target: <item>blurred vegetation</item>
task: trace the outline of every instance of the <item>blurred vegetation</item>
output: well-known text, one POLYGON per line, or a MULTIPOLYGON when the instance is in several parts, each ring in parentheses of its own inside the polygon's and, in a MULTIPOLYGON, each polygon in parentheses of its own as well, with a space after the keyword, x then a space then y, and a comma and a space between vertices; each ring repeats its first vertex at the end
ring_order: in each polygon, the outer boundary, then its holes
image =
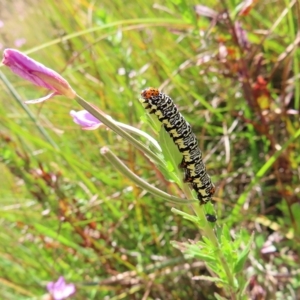
MULTIPOLYGON (((245 1, 206 1, 204 5, 194 1, 169 0, 152 3, 148 1, 96 1, 92 2, 47 0, 42 2, 0 1, 3 25, 0 29, 1 44, 6 48, 15 48, 16 39, 25 38, 26 42, 21 49, 37 60, 61 73, 79 94, 117 120, 145 130, 151 134, 151 128, 140 119, 145 113, 138 100, 140 91, 148 86, 159 87, 171 96, 193 128, 205 157, 206 165, 216 186, 215 203, 219 224, 227 224, 233 237, 242 228, 255 235, 249 258, 243 271, 249 282, 247 293, 249 299, 295 299, 299 298, 300 176, 299 112, 300 108, 299 62, 299 3, 295 1, 254 1, 248 8, 245 1)), ((143 192, 120 174, 99 155, 99 148, 107 145, 137 174, 163 190, 180 197, 182 193, 177 186, 165 180, 156 167, 146 157, 112 132, 101 129, 94 131, 82 131, 70 118, 69 111, 82 109, 73 101, 58 96, 41 105, 27 106, 34 119, 20 104, 25 100, 41 97, 46 92, 0 68, 16 91, 1 81, 0 120, 0 219, 2 229, 0 235, 0 299, 36 299, 45 293, 45 284, 62 276, 77 285, 76 299, 215 299, 213 292, 223 293, 214 283, 194 280, 193 276, 208 275, 204 262, 184 258, 181 252, 171 246, 170 241, 198 240, 200 236, 195 226, 170 212, 172 206, 143 192)))

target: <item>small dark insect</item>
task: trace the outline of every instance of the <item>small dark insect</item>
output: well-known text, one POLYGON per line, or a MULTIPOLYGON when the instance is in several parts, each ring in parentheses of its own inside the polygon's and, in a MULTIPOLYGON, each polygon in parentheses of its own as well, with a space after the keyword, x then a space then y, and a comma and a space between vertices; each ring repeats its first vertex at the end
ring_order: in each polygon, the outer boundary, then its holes
POLYGON ((215 215, 207 214, 206 213, 206 217, 207 221, 213 223, 217 221, 217 217, 215 215))
POLYGON ((140 101, 146 110, 151 114, 155 114, 175 143, 183 156, 180 166, 184 171, 184 181, 190 183, 192 187, 197 193, 197 197, 200 201, 200 204, 204 204, 211 200, 211 198, 215 191, 215 187, 206 171, 206 169, 202 159, 202 154, 199 148, 197 139, 189 123, 184 118, 178 110, 173 101, 169 96, 159 91, 158 89, 149 87, 141 92, 142 99, 140 101))

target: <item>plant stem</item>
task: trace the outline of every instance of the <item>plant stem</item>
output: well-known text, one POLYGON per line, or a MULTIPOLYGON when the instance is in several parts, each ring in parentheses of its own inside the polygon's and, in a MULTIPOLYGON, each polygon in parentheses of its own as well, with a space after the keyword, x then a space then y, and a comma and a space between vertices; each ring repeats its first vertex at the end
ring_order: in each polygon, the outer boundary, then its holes
MULTIPOLYGON (((101 148, 101 154, 115 166, 120 172, 133 181, 142 188, 157 196, 165 199, 168 201, 176 203, 185 204, 190 203, 193 211, 200 219, 206 219, 204 207, 198 204, 194 204, 191 202, 198 202, 197 200, 184 200, 168 194, 154 187, 143 180, 126 167, 107 147, 101 148)), ((153 161, 159 164, 163 164, 163 162, 151 151, 141 143, 135 139, 125 131, 118 126, 115 121, 108 117, 102 112, 100 110, 77 95, 76 100, 80 105, 88 111, 105 125, 127 140, 145 154, 153 161)), ((228 266, 221 250, 220 245, 213 230, 207 221, 203 230, 205 235, 212 241, 217 251, 220 262, 223 267, 228 279, 231 295, 231 299, 235 300, 236 298, 235 294, 233 290, 234 286, 234 282, 233 277, 228 266)), ((183 184, 183 189, 187 199, 192 199, 193 197, 190 188, 185 184, 183 184)))
POLYGON ((56 149, 60 149, 59 148, 57 145, 48 134, 44 128, 40 125, 38 123, 35 117, 29 109, 27 105, 24 104, 20 96, 3 73, 0 70, 0 77, 10 92, 17 101, 17 102, 36 126, 37 128, 45 139, 56 149))
POLYGON ((162 150, 160 146, 156 140, 148 134, 147 133, 132 126, 119 122, 114 120, 115 124, 119 126, 121 128, 127 131, 128 132, 141 136, 142 136, 145 138, 155 146, 157 150, 161 152, 162 150))
POLYGON ((113 120, 109 118, 102 112, 97 108, 80 97, 80 96, 76 95, 76 101, 84 108, 100 121, 119 135, 125 139, 147 156, 150 160, 158 164, 164 165, 163 164, 163 162, 159 159, 157 155, 150 150, 140 142, 138 141, 125 131, 118 126, 113 120))
POLYGON ((162 198, 170 202, 182 204, 187 204, 197 201, 195 200, 189 200, 178 198, 174 196, 170 195, 151 185, 135 174, 115 155, 110 151, 108 147, 105 147, 101 148, 100 153, 117 169, 124 175, 138 185, 138 186, 154 195, 155 196, 162 198))
MULTIPOLYGON (((217 257, 219 257, 219 260, 227 276, 230 289, 231 299, 234 300, 236 299, 236 295, 234 289, 234 280, 233 275, 230 270, 227 263, 225 258, 222 252, 221 247, 213 229, 210 225, 208 221, 205 222, 205 226, 206 227, 202 228, 203 235, 210 239, 210 240, 213 244, 217 252, 217 257)), ((200 205, 197 203, 193 203, 189 205, 193 211, 197 216, 200 219, 202 219, 206 220, 206 217, 204 209, 204 205, 200 205)), ((185 196, 186 194, 187 199, 192 199, 193 197, 191 190, 186 184, 183 184, 182 186, 185 196)))

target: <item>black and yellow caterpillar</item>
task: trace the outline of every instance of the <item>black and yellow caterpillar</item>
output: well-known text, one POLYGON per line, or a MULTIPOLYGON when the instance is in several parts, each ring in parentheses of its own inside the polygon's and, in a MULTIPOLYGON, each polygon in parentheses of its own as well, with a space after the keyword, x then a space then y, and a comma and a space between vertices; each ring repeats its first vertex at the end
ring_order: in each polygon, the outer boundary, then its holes
POLYGON ((173 101, 169 96, 159 91, 158 89, 149 87, 141 92, 142 99, 140 101, 146 110, 151 114, 155 114, 158 118, 177 146, 183 157, 182 161, 179 166, 184 169, 184 182, 188 182, 196 192, 201 204, 204 204, 211 200, 211 198, 215 191, 215 187, 206 171, 206 169, 202 159, 202 154, 199 148, 197 139, 189 123, 184 118, 178 110, 173 101))

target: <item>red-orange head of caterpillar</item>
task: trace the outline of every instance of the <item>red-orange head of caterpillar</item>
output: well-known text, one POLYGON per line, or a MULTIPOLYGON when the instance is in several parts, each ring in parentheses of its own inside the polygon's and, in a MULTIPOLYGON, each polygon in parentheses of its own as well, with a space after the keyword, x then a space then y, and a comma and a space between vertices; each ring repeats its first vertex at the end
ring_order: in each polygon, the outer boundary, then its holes
POLYGON ((154 97, 159 95, 159 90, 156 88, 150 87, 146 89, 141 92, 141 96, 145 99, 150 99, 148 98, 154 97))

